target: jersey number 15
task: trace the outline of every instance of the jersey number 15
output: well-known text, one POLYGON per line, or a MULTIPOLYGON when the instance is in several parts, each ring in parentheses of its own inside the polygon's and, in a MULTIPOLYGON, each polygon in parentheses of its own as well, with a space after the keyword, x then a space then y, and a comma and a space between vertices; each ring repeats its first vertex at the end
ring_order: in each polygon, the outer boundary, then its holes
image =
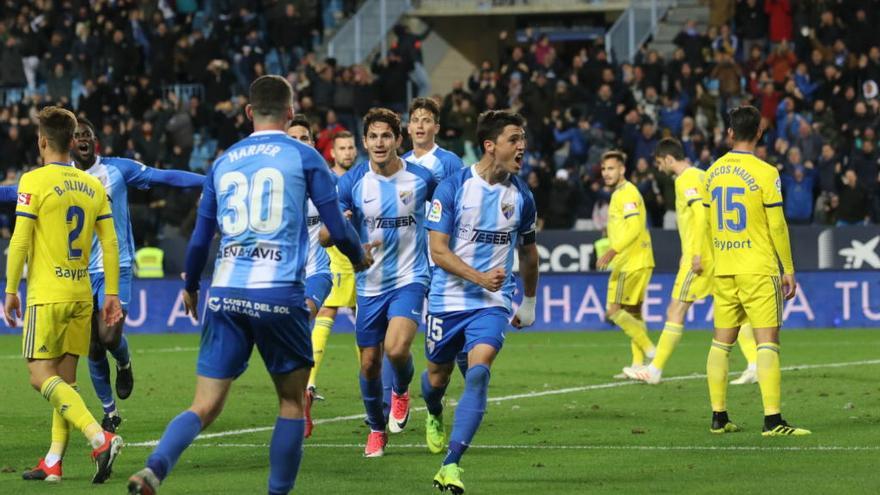
POLYGON ((745 194, 745 188, 739 187, 719 187, 712 189, 711 194, 717 216, 717 228, 719 231, 725 228, 733 232, 740 232, 746 229, 746 205, 736 198, 745 194))

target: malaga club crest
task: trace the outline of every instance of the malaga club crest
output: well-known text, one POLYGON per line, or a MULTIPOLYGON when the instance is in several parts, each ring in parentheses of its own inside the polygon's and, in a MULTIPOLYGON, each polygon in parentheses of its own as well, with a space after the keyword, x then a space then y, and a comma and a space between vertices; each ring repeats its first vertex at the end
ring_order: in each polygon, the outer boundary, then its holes
POLYGON ((402 191, 400 192, 399 193, 399 198, 402 203, 407 206, 412 203, 414 199, 414 195, 413 191, 402 191))
POLYGON ((501 210, 505 218, 509 220, 513 214, 515 209, 513 203, 502 203, 501 208, 501 210))

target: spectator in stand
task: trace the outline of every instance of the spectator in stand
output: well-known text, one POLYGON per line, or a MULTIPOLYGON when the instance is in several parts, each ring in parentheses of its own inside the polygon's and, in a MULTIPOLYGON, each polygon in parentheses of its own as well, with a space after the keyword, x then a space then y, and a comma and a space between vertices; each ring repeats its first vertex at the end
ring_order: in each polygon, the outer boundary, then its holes
POLYGON ((774 46, 793 38, 792 10, 790 0, 764 0, 764 8, 769 20, 769 40, 774 46))
POLYGON ((695 20, 687 20, 683 29, 677 35, 673 41, 675 45, 683 49, 686 61, 693 67, 703 67, 703 58, 702 53, 704 41, 702 36, 697 29, 697 24, 695 20))
POLYGON ((736 22, 737 34, 742 42, 743 54, 750 55, 755 47, 762 51, 766 42, 767 29, 767 15, 764 10, 763 6, 759 0, 748 0, 737 2, 736 11, 736 22))
POLYGON ((566 169, 560 169, 556 171, 555 178, 551 183, 549 197, 553 199, 549 203, 544 218, 544 227, 547 229, 570 229, 574 226, 576 219, 576 213, 579 200, 579 193, 576 188, 570 181, 570 172, 566 169))
POLYGON ((816 173, 811 163, 806 167, 800 165, 793 167, 791 173, 785 173, 781 176, 783 192, 785 201, 784 206, 784 213, 789 224, 804 225, 811 223, 814 202, 813 195, 816 173))
POLYGON ((839 207, 837 209, 837 226, 856 225, 867 224, 870 219, 869 209, 870 199, 868 190, 859 182, 858 177, 855 171, 848 168, 842 177, 838 186, 839 207))

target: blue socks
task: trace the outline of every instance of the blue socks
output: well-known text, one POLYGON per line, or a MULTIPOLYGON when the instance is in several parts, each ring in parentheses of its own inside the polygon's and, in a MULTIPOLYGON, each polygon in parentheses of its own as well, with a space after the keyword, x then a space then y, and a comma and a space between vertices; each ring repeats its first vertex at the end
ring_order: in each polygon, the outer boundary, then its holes
POLYGON ((395 378, 395 373, 392 365, 387 355, 383 355, 382 371, 381 373, 383 393, 383 412, 385 419, 386 424, 390 413, 392 390, 395 378))
POLYGON ((391 368, 394 374, 394 379, 392 387, 394 393, 400 395, 407 392, 414 375, 414 367, 412 357, 411 355, 405 365, 399 369, 395 368, 391 368))
POLYGON ((359 381, 363 400, 367 416, 367 421, 373 431, 380 431, 384 432, 387 421, 383 413, 383 400, 382 379, 367 380, 363 375, 359 375, 359 381))
POLYGON ((488 386, 490 378, 490 372, 488 367, 484 365, 475 365, 467 371, 465 389, 455 411, 454 422, 447 454, 442 465, 459 463, 462 456, 470 444, 481 422, 487 406, 488 386))
POLYGON ((110 372, 109 363, 106 354, 99 360, 88 359, 90 375, 96 394, 100 400, 105 413, 109 413, 115 411, 116 407, 110 380, 110 372))
POLYGON ((160 480, 164 480, 177 462, 182 453, 192 442, 200 432, 202 428, 201 421, 197 414, 188 410, 175 417, 168 425, 156 448, 147 460, 146 467, 150 468, 160 480))
POLYGON ((118 366, 123 367, 127 366, 130 361, 130 356, 128 346, 127 338, 123 335, 120 340, 118 347, 110 352, 116 361, 118 366))
POLYGON ((465 351, 460 351, 456 356, 456 364, 463 378, 466 378, 468 369, 468 353, 465 351))
POLYGON ((305 423, 304 419, 294 419, 277 417, 270 445, 269 495, 285 495, 293 489, 303 453, 303 443, 305 423))
POLYGON ((428 373, 426 369, 421 376, 421 391, 429 413, 435 416, 442 414, 443 410, 442 399, 445 393, 447 387, 445 386, 441 388, 434 388, 431 384, 428 378, 428 373))

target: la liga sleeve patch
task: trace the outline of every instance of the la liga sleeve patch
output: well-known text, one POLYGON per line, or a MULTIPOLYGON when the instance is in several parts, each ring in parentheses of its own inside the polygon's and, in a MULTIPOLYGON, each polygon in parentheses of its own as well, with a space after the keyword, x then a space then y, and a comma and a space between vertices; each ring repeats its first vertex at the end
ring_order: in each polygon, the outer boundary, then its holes
POLYGON ((437 222, 441 221, 443 208, 442 203, 436 199, 432 201, 431 208, 427 218, 428 221, 433 222, 437 222))

